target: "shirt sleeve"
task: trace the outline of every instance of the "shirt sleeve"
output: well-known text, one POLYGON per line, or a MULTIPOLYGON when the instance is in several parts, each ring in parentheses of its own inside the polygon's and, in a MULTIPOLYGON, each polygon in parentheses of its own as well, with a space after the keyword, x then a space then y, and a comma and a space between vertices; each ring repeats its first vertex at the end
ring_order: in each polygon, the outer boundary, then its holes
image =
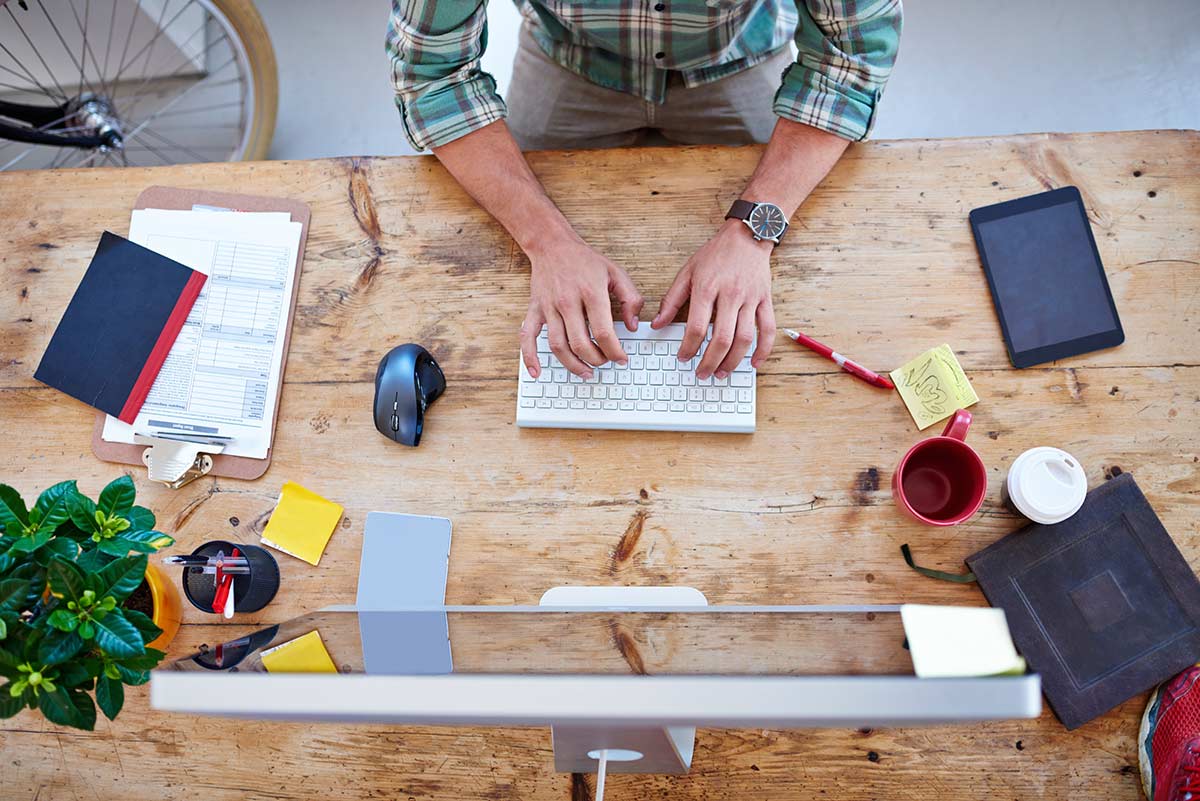
POLYGON ((390 58, 395 96, 407 137, 415 149, 440 146, 505 117, 508 110, 497 92, 494 78, 480 69, 480 60, 486 47, 486 3, 482 0, 393 0, 386 46, 390 58))
POLYGON ((782 85, 774 98, 774 111, 780 117, 815 127, 856 142, 866 138, 872 126, 875 110, 896 58, 902 24, 901 0, 795 0, 800 20, 795 37, 798 53, 797 60, 784 74, 782 85))

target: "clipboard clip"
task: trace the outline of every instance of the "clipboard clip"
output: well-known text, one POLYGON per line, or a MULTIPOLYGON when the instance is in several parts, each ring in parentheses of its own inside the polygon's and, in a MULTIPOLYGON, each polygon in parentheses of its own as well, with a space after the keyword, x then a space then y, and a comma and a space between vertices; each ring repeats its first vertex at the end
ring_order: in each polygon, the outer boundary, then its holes
POLYGON ((230 439, 225 437, 203 438, 189 438, 172 436, 135 434, 134 438, 135 444, 147 446, 142 454, 142 461, 147 467, 150 480, 162 483, 172 489, 178 489, 209 473, 213 467, 213 456, 222 453, 230 439))

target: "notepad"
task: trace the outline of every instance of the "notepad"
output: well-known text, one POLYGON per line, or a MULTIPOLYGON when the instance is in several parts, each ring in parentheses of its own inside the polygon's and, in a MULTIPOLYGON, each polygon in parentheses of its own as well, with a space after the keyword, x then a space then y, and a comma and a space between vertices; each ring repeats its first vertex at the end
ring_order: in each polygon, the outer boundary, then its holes
POLYGON ((977 402, 978 398, 949 345, 943 344, 927 351, 889 374, 919 430, 950 417, 956 410, 971 406, 977 402))
POLYGON ((314 630, 300 637, 263 651, 261 657, 265 669, 270 673, 336 673, 337 669, 324 644, 319 632, 314 630))
POLYGON ((263 544, 317 566, 330 538, 344 510, 342 506, 328 500, 296 483, 288 481, 284 483, 278 503, 263 532, 261 539, 263 544))
POLYGON ((1024 674, 1026 663, 1017 653, 1010 634, 1003 609, 906 604, 901 606, 901 616, 916 675, 921 678, 980 677, 1000 675, 1024 674))

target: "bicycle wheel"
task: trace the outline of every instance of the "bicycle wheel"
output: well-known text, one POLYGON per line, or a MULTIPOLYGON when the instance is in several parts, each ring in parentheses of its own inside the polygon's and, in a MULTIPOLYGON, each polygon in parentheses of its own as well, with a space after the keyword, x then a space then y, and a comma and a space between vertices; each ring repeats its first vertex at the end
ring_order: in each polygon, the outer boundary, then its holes
POLYGON ((274 130, 279 88, 274 53, 261 18, 251 0, 0 0, 0 170, 58 167, 135 166, 265 158, 274 130))

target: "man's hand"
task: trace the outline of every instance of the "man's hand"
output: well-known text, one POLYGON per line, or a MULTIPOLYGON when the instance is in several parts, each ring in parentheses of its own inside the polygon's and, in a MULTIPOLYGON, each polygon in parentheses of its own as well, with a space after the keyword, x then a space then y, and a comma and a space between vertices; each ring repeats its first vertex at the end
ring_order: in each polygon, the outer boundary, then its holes
POLYGON ((690 295, 690 307, 684 336, 677 356, 682 361, 694 357, 702 344, 711 318, 716 317, 712 336, 696 371, 697 378, 705 379, 714 374, 722 379, 735 370, 754 338, 756 322, 758 329, 758 343, 752 358, 753 367, 758 368, 771 352, 776 330, 771 294, 770 256, 773 243, 755 240, 742 221, 726 220, 719 231, 689 259, 662 300, 651 327, 658 329, 671 323, 690 295))
POLYGON ((569 237, 529 253, 531 264, 531 294, 528 313, 521 327, 520 338, 523 361, 530 375, 537 377, 540 372, 536 341, 544 323, 548 328, 548 339, 553 352, 569 371, 584 378, 592 378, 593 367, 612 361, 625 365, 628 359, 615 333, 610 302, 610 293, 618 300, 625 325, 631 331, 636 330, 644 300, 626 272, 576 237, 569 237))

